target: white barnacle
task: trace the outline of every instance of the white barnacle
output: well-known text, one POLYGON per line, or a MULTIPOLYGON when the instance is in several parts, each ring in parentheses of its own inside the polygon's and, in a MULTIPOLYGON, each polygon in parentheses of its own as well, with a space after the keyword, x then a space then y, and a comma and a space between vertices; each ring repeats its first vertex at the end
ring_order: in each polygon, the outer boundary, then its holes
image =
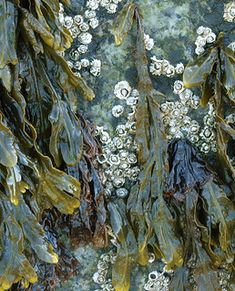
POLYGON ((126 100, 126 104, 130 106, 136 105, 138 101, 138 99, 132 96, 129 96, 126 100))
POLYGON ((195 42, 195 45, 198 47, 204 47, 206 44, 206 37, 204 36, 198 36, 195 42))
POLYGON ((198 108, 200 104, 200 100, 199 96, 193 95, 191 99, 189 104, 191 108, 196 109, 198 108))
POLYGON ((126 160, 129 154, 129 152, 125 150, 120 150, 119 152, 119 156, 121 160, 126 160))
POLYGON ((122 187, 125 183, 125 178, 123 177, 114 177, 113 181, 113 185, 117 188, 118 188, 122 187))
POLYGON ((205 28, 204 26, 199 26, 197 30, 197 34, 200 35, 204 34, 205 28))
POLYGON ((79 26, 82 22, 83 24, 83 16, 81 15, 75 15, 74 18, 74 23, 79 26))
POLYGON ((204 144, 203 142, 200 148, 201 152, 205 153, 205 154, 209 152, 210 150, 210 145, 208 143, 204 142, 204 144))
POLYGON ((199 132, 200 126, 197 121, 193 120, 190 125, 189 129, 189 133, 190 132, 193 134, 197 134, 199 132))
POLYGON ((59 13, 63 13, 64 11, 64 7, 62 3, 59 3, 59 13))
POLYGON ((79 27, 80 31, 83 32, 87 32, 89 29, 90 28, 88 23, 84 22, 80 24, 79 27))
POLYGON ((144 41, 146 50, 151 50, 153 48, 154 44, 154 40, 151 38, 150 37, 148 34, 144 34, 144 41))
POLYGON ((96 11, 94 10, 86 10, 84 13, 84 17, 88 19, 91 19, 96 17, 96 11))
POLYGON ((109 6, 107 5, 111 4, 112 1, 110 0, 101 0, 100 3, 101 6, 104 7, 109 6))
POLYGON ((68 29, 72 27, 73 23, 73 18, 69 16, 66 16, 64 19, 64 26, 68 29))
POLYGON ((78 36, 80 33, 80 31, 77 26, 73 25, 69 30, 71 34, 72 38, 74 38, 78 37, 78 36))
POLYGON ((95 59, 91 62, 90 66, 91 65, 90 69, 90 73, 95 76, 99 76, 101 71, 101 61, 97 59, 95 59))
POLYGON ((179 94, 183 92, 185 89, 183 82, 179 80, 176 80, 174 83, 174 92, 175 94, 179 94))
POLYGON ((110 4, 106 6, 107 12, 111 14, 114 14, 116 12, 117 8, 117 4, 113 3, 110 3, 110 4))
POLYGON ((130 153, 127 158, 127 159, 130 164, 134 164, 137 163, 137 158, 135 154, 134 153, 130 153))
POLYGON ((111 165, 116 165, 116 166, 120 164, 120 160, 118 155, 112 154, 111 154, 108 159, 108 161, 110 164, 111 165))
POLYGON ((179 63, 175 66, 175 70, 176 74, 182 74, 184 71, 184 67, 183 63, 179 63))
POLYGON ((116 148, 119 149, 123 148, 124 145, 123 140, 121 137, 114 137, 113 139, 113 143, 116 148))
POLYGON ((93 18, 89 20, 89 23, 90 27, 94 29, 98 27, 99 25, 99 20, 97 18, 93 18))
POLYGON ((103 130, 100 136, 100 139, 101 143, 105 144, 110 143, 111 140, 108 132, 104 131, 103 130))
POLYGON ((87 8, 88 8, 92 10, 97 10, 99 7, 99 1, 97 0, 88 0, 86 4, 87 8))
POLYGON ((81 68, 81 62, 80 61, 76 61, 74 64, 74 69, 79 71, 81 68))
POLYGON ((120 136, 125 136, 127 132, 126 131, 126 126, 122 124, 118 124, 120 125, 117 125, 116 129, 116 133, 120 136))
POLYGON ((73 50, 69 53, 69 58, 70 56, 71 60, 76 61, 78 60, 80 55, 78 51, 78 50, 75 49, 73 50))
POLYGON ((160 108, 161 112, 165 114, 168 113, 170 108, 169 107, 168 103, 166 102, 167 103, 162 103, 160 106, 160 108))
POLYGON ((156 56, 152 56, 154 57, 151 57, 151 61, 152 61, 149 68, 150 69, 150 73, 152 73, 154 75, 160 76, 162 73, 163 69, 162 65, 163 61, 156 58, 156 56))
POLYGON ((80 53, 83 54, 87 52, 88 50, 88 46, 83 44, 79 46, 77 47, 79 48, 77 48, 80 53))
POLYGON ((206 28, 205 26, 203 35, 206 37, 208 35, 212 33, 212 32, 211 28, 207 27, 206 28))
POLYGON ((174 66, 169 64, 169 65, 164 68, 163 66, 163 73, 168 77, 173 77, 175 73, 175 69, 174 66))
POLYGON ((235 51, 235 41, 232 42, 227 46, 234 51, 235 51))
POLYGON ((179 94, 180 99, 183 104, 184 104, 191 100, 192 96, 193 96, 193 92, 189 89, 185 89, 184 91, 179 94))
POLYGON ((80 60, 81 64, 81 68, 82 67, 86 68, 90 66, 90 61, 88 59, 84 58, 80 60))
POLYGON ((114 93, 116 97, 122 100, 122 99, 126 99, 130 95, 131 91, 131 87, 127 81, 121 81, 116 84, 114 89, 114 93))
POLYGON ((123 198, 127 196, 128 194, 128 190, 127 189, 122 187, 122 188, 117 189, 116 192, 117 197, 123 198))
POLYGON ((99 285, 104 283, 106 280, 106 278, 98 272, 97 272, 93 274, 93 281, 98 284, 99 284, 99 285))
POLYGON ((231 22, 235 21, 235 2, 233 1, 230 2, 224 5, 224 14, 223 16, 225 21, 231 22))
POLYGON ((200 55, 204 53, 205 51, 204 47, 198 47, 200 46, 196 47, 195 52, 197 55, 200 55))
POLYGON ((92 40, 92 36, 91 34, 87 32, 84 32, 80 34, 78 38, 81 43, 85 45, 86 45, 90 44, 92 40))
POLYGON ((61 25, 65 26, 65 17, 63 13, 59 13, 58 15, 58 19, 61 25))
POLYGON ((207 43, 211 44, 211 43, 215 42, 216 38, 216 37, 215 33, 211 32, 211 33, 207 35, 206 40, 207 43))
POLYGON ((99 163, 99 164, 103 164, 107 162, 107 158, 106 155, 102 154, 100 155, 98 155, 97 160, 99 163))

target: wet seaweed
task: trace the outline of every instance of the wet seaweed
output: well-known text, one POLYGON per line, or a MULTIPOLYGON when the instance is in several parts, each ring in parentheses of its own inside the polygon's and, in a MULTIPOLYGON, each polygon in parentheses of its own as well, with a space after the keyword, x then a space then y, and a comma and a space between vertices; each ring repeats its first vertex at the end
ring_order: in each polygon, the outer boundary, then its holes
MULTIPOLYGON (((92 202, 92 215, 89 211, 81 212, 83 220, 92 218, 93 236, 99 237, 99 246, 105 241, 105 211, 102 198, 103 193, 98 173, 91 160, 97 152, 97 145, 90 131, 88 124, 78 112, 78 95, 82 95, 86 101, 94 99, 94 94, 82 77, 75 76, 61 55, 64 50, 70 47, 72 38, 68 30, 61 26, 58 19, 59 7, 59 0, 45 1, 16 1, 0 0, 0 90, 1 94, 0 107, 0 138, 1 156, 0 160, 1 194, 0 204, 1 212, 0 226, 1 230, 0 289, 6 290, 19 281, 23 288, 28 288, 29 284, 37 281, 37 275, 33 266, 34 256, 47 263, 57 264, 58 260, 57 250, 47 238, 47 233, 39 223, 45 210, 54 208, 65 215, 72 214, 85 200, 86 194, 92 202), (70 167, 78 167, 82 173, 79 177, 74 177, 66 170, 70 167), (90 190, 90 182, 93 188, 90 190)), ((59 261, 66 260, 65 251, 59 261)), ((51 266, 55 273, 57 267, 51 266)), ((89 222, 85 227, 91 227, 89 222)))
POLYGON ((227 154, 227 135, 234 132, 224 120, 223 109, 221 102, 227 101, 233 104, 234 84, 234 59, 232 51, 223 47, 220 36, 217 43, 217 47, 209 48, 209 54, 203 55, 201 59, 187 66, 184 75, 184 82, 186 87, 198 86, 203 85, 203 95, 201 102, 203 106, 213 97, 216 105, 218 160, 222 169, 217 173, 209 169, 190 143, 184 140, 174 140, 168 146, 165 135, 159 108, 163 95, 154 89, 147 68, 148 61, 145 53, 143 28, 137 5, 132 3, 125 6, 114 24, 113 34, 117 45, 121 44, 123 39, 136 23, 136 65, 138 77, 138 90, 140 94, 136 115, 136 141, 138 145, 138 162, 141 168, 138 181, 133 187, 126 203, 116 200, 108 203, 112 228, 119 244, 117 250, 117 262, 113 267, 113 283, 116 290, 129 290, 131 267, 135 264, 146 265, 148 261, 148 249, 154 250, 156 257, 163 260, 167 269, 175 270, 170 286, 170 290, 191 290, 194 286, 199 290, 220 290, 218 270, 225 265, 231 272, 234 256, 233 244, 234 239, 235 209, 233 203, 228 197, 232 197, 231 190, 234 181, 232 165, 227 154), (231 186, 230 190, 223 188, 226 183, 231 186), (227 96, 223 97, 224 91, 221 86, 225 89, 227 96), (224 171, 225 175, 218 174, 224 171), (228 132, 224 133, 225 127, 228 132))

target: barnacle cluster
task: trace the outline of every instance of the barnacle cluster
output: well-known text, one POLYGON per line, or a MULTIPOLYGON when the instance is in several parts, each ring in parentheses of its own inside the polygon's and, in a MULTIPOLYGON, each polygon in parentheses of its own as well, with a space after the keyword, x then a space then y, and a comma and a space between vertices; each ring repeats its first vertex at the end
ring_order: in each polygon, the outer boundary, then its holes
POLYGON ((116 126, 114 135, 112 135, 101 126, 96 128, 96 134, 102 144, 102 154, 97 159, 100 165, 102 165, 104 173, 105 193, 107 197, 114 195, 123 198, 128 195, 128 189, 133 182, 137 179, 139 173, 139 169, 137 165, 136 149, 137 149, 134 139, 135 129, 136 129, 135 116, 135 112, 139 94, 137 90, 132 88, 127 81, 120 81, 115 85, 114 92, 115 96, 120 100, 121 104, 115 105, 112 109, 112 115, 116 118, 123 116, 125 112, 127 118, 126 122, 120 123, 116 126))
POLYGON ((215 32, 214 34, 211 29, 212 28, 201 26, 199 28, 198 26, 197 32, 198 36, 195 42, 196 47, 195 52, 198 55, 200 55, 204 53, 205 52, 205 48, 206 44, 211 44, 215 42, 216 38, 215 32))
POLYGON ((107 12, 111 14, 116 13, 118 6, 118 4, 123 0, 88 0, 86 4, 87 8, 88 8, 94 11, 100 9, 101 7, 105 9, 107 12))
POLYGON ((65 14, 63 4, 60 3, 60 9, 59 13, 58 18, 61 24, 70 31, 72 37, 75 43, 72 48, 69 52, 65 54, 68 64, 75 74, 75 75, 80 76, 80 71, 84 69, 88 70, 94 76, 99 76, 101 69, 101 61, 93 58, 90 60, 87 58, 83 58, 84 54, 88 53, 89 46, 92 42, 93 38, 92 32, 99 26, 100 20, 97 15, 101 7, 105 8, 108 13, 115 13, 117 9, 118 3, 123 0, 100 0, 102 1, 94 0, 90 0, 86 2, 86 9, 82 15, 78 14, 73 17, 65 14))
POLYGON ((163 271, 164 272, 155 271, 151 271, 148 276, 148 280, 144 286, 144 290, 149 291, 167 291, 169 290, 170 274, 170 273, 163 271))
POLYGON ((181 63, 179 63, 175 66, 172 65, 168 60, 164 59, 157 59, 156 56, 152 56, 154 57, 151 57, 151 63, 149 69, 151 74, 157 76, 163 75, 167 77, 172 77, 176 74, 182 74, 184 71, 184 65, 181 63))
POLYGON ((112 281, 110 277, 110 272, 112 264, 114 263, 116 258, 115 254, 113 250, 110 250, 110 251, 101 255, 97 264, 97 270, 93 275, 93 281, 98 285, 100 289, 96 289, 95 291, 103 290, 108 291, 113 291, 115 290, 112 285, 112 281))
POLYGON ((197 95, 193 94, 192 90, 185 88, 183 82, 177 79, 174 83, 174 93, 178 95, 179 100, 174 102, 172 101, 167 101, 161 104, 160 108, 161 110, 163 123, 165 127, 168 139, 181 138, 186 138, 199 147, 202 152, 207 153, 211 150, 216 150, 215 145, 215 115, 214 108, 211 102, 208 106, 208 110, 207 114, 203 117, 203 126, 201 126, 197 120, 193 119, 189 116, 191 112, 199 107, 199 98, 197 95))
POLYGON ((229 2, 224 5, 224 14, 223 16, 225 21, 232 22, 234 22, 235 20, 235 2, 233 1, 229 2))

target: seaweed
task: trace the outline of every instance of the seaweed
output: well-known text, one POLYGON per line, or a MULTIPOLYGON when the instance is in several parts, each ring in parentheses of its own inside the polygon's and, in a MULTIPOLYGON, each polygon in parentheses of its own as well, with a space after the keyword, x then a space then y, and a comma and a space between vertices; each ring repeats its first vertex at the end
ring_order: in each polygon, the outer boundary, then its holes
POLYGON ((234 113, 235 99, 235 60, 234 51, 224 45, 224 34, 220 33, 215 44, 208 48, 204 54, 196 60, 189 63, 185 69, 183 77, 185 87, 189 88, 194 87, 201 87, 202 91, 201 102, 202 106, 206 106, 209 101, 213 103, 215 107, 216 117, 216 134, 217 154, 216 169, 225 183, 229 184, 233 190, 234 194, 234 188, 235 170, 231 161, 234 156, 234 152, 229 158, 228 153, 228 147, 229 143, 234 137, 234 130, 230 124, 226 122, 226 115, 234 113))
POLYGON ((146 54, 144 44, 144 32, 138 6, 132 3, 127 3, 117 18, 112 31, 117 45, 121 44, 124 38, 136 22, 136 51, 135 55, 138 83, 138 90, 140 94, 136 114, 136 140, 138 147, 138 162, 141 169, 137 183, 132 187, 130 194, 125 203, 118 200, 108 201, 108 206, 112 228, 118 242, 117 253, 117 262, 113 267, 113 282, 115 290, 129 290, 130 284, 130 275, 132 266, 137 263, 144 266, 148 263, 149 248, 155 252, 156 257, 163 260, 167 269, 175 270, 170 286, 170 290, 192 290, 192 279, 197 290, 220 290, 218 271, 225 263, 231 271, 234 255, 233 247, 234 235, 235 211, 233 203, 228 197, 232 197, 231 187, 234 182, 232 166, 227 153, 228 134, 233 136, 234 130, 225 120, 221 103, 226 101, 231 105, 234 92, 233 64, 234 60, 232 51, 222 46, 221 35, 217 42, 217 46, 210 49, 208 54, 203 55, 200 60, 187 66, 184 75, 184 82, 186 87, 203 86, 202 106, 206 104, 210 99, 214 98, 217 117, 217 133, 218 159, 223 166, 220 172, 226 169, 226 179, 222 180, 217 168, 212 172, 192 145, 187 140, 174 140, 168 145, 165 135, 158 104, 164 99, 164 95, 154 89, 148 71, 146 54))
POLYGON ((88 219, 90 215, 93 220, 94 235, 98 235, 101 242, 105 241, 105 211, 102 198, 103 194, 99 176, 90 159, 94 159, 98 146, 92 134, 86 132, 88 125, 82 116, 78 114, 78 95, 83 96, 85 100, 92 100, 95 94, 82 77, 75 76, 61 55, 63 51, 71 46, 72 38, 68 30, 61 26, 58 19, 59 7, 59 0, 43 1, 34 0, 20 1, 0 0, 0 90, 1 94, 0 107, 0 147, 1 151, 0 168, 1 197, 0 201, 1 213, 0 221, 1 231, 0 289, 5 290, 11 287, 14 283, 20 282, 24 288, 37 281, 37 274, 33 267, 34 256, 47 263, 57 264, 58 256, 52 245, 47 238, 40 221, 46 209, 55 209, 64 214, 73 214, 76 210, 85 200, 82 195, 86 195, 89 189, 84 186, 91 181, 94 185, 90 193, 90 200, 94 200, 93 207, 93 213, 88 212, 82 213, 83 220, 88 219), (68 167, 79 167, 84 171, 84 160, 89 165, 85 173, 77 178, 69 174, 68 167), (89 181, 89 175, 93 176, 89 181))

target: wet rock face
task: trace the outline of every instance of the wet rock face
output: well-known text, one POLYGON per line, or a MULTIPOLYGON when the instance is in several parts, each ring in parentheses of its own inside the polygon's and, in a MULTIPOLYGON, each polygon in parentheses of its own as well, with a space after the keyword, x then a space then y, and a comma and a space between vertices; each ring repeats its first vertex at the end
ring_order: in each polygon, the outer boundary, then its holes
MULTIPOLYGON (((186 101, 182 101, 182 92, 174 93, 174 82, 181 78, 183 71, 178 64, 186 65, 191 58, 195 56, 195 42, 198 36, 197 32, 198 26, 210 27, 215 35, 220 31, 224 31, 226 35, 225 41, 228 45, 232 41, 231 34, 233 23, 225 22, 223 18, 224 4, 220 1, 213 0, 207 1, 181 0, 173 1, 147 0, 138 2, 143 18, 145 32, 154 43, 152 47, 152 41, 148 40, 148 52, 149 64, 154 62, 153 72, 151 76, 155 88, 167 95, 167 101, 176 103, 177 99, 185 106, 187 113, 191 112, 191 119, 198 119, 197 123, 191 121, 191 126, 202 127, 201 133, 205 127, 211 125, 199 123, 203 118, 206 109, 198 114, 198 110, 193 113, 187 107, 186 101), (162 74, 156 74, 156 68, 158 60, 165 61, 169 70, 162 74)), ((116 47, 113 37, 110 33, 110 24, 118 13, 108 13, 104 6, 93 10, 97 13, 99 25, 92 30, 84 32, 83 37, 79 38, 80 43, 75 38, 73 47, 68 53, 68 61, 72 57, 76 59, 73 63, 76 63, 75 69, 85 78, 96 93, 96 97, 91 103, 83 105, 83 110, 89 119, 98 126, 104 126, 103 131, 109 132, 111 136, 115 136, 115 128, 124 121, 126 106, 121 98, 117 101, 115 94, 115 85, 119 82, 128 82, 132 88, 136 88, 137 81, 134 61, 135 33, 131 33, 125 40, 122 46, 116 47), (123 110, 119 119, 115 118, 118 113, 114 109, 116 105, 123 110), (79 47, 79 58, 74 52, 79 47)), ((169 147, 170 174, 167 184, 167 193, 179 200, 184 200, 186 193, 195 187, 200 187, 209 179, 210 175, 203 162, 189 142, 185 140, 173 140, 169 147)), ((90 246, 81 246, 74 251, 76 257, 80 264, 78 268, 78 274, 60 286, 56 290, 100 290, 101 286, 93 282, 93 274, 97 272, 97 266, 101 252, 106 254, 106 250, 98 251, 90 246)), ((133 272, 131 286, 131 290, 143 290, 148 279, 148 273, 156 270, 161 272, 162 266, 158 261, 145 268, 136 268, 133 272)), ((87 1, 72 1, 70 8, 66 10, 67 15, 85 15, 87 1)), ((206 152, 208 147, 204 143, 205 138, 201 144, 206 152)), ((117 5, 117 12, 125 2, 123 1, 117 5)), ((199 128, 192 139, 199 135, 199 128)), ((198 105, 198 98, 194 98, 196 103, 196 109, 198 105)), ((107 280, 111 278, 112 274, 108 273, 107 280)), ((186 125, 189 120, 184 116, 186 125)), ((175 129, 175 123, 170 127, 175 129)), ((171 120, 167 120, 167 126, 171 120)), ((68 237, 64 236, 65 242, 68 237)))

